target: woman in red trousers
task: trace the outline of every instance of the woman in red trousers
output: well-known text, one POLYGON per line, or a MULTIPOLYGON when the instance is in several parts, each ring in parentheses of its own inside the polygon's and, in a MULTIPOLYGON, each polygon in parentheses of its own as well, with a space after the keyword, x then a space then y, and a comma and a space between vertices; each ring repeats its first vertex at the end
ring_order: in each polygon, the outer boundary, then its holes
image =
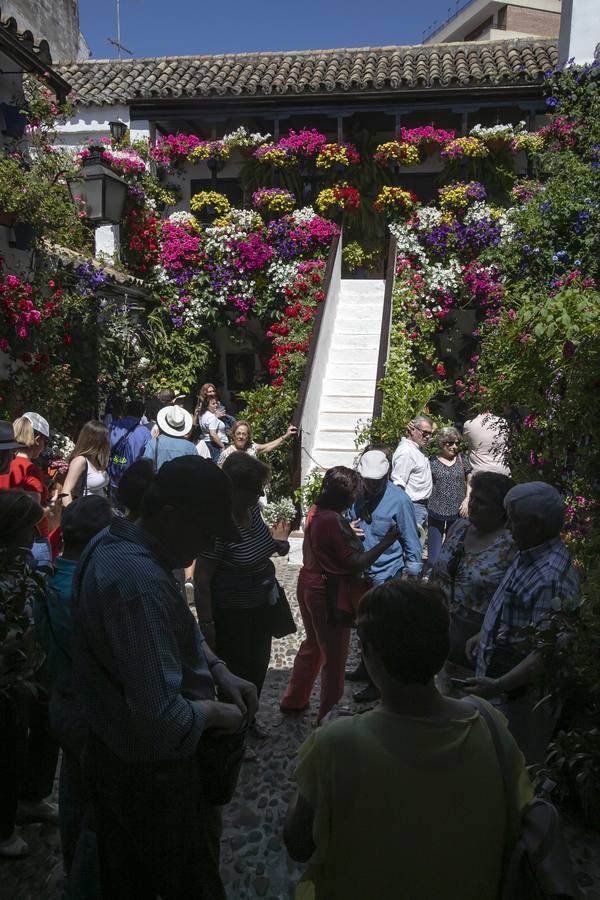
POLYGON ((344 686, 344 676, 352 623, 361 597, 371 585, 361 575, 398 537, 397 528, 392 528, 379 544, 367 552, 363 551, 361 541, 342 514, 352 505, 361 488, 361 478, 357 472, 341 465, 326 471, 321 492, 307 518, 303 546, 303 565, 298 578, 297 595, 306 635, 296 656, 291 677, 280 706, 282 712, 296 712, 307 708, 314 683, 320 671, 321 683, 319 722, 342 697, 344 686))

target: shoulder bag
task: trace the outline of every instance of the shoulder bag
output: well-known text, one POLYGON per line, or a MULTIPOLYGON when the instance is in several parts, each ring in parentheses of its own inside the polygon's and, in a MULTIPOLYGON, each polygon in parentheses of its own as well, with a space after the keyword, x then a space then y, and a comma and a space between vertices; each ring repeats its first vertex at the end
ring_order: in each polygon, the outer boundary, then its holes
POLYGON ((276 580, 276 590, 277 594, 273 603, 270 603, 268 611, 270 624, 271 634, 273 638, 282 638, 292 634, 296 633, 297 629, 285 591, 282 585, 276 580))
POLYGON ((476 707, 485 721, 492 738, 502 777, 507 813, 507 834, 505 841, 502 880, 497 900, 583 900, 574 875, 567 845, 562 832, 559 814, 555 806, 545 797, 535 797, 520 813, 516 808, 516 799, 508 762, 497 724, 483 702, 471 695, 468 701, 476 707), (508 839, 508 830, 516 818, 520 819, 519 832, 515 840, 508 839))

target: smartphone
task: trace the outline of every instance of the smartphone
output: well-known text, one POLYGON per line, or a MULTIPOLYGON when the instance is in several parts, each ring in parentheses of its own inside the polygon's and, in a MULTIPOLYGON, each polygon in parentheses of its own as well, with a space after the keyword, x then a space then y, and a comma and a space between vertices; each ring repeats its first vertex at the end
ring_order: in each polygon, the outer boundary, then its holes
POLYGON ((470 680, 467 679, 453 678, 452 677, 448 680, 454 685, 460 687, 465 687, 470 686, 470 680))

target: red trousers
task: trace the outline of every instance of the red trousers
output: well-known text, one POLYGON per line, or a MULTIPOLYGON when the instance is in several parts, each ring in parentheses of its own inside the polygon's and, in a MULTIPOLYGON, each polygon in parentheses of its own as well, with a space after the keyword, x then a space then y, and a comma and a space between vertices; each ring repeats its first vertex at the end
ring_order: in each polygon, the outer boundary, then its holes
POLYGON ((299 575, 297 590, 297 597, 306 634, 296 656, 290 681, 281 702, 281 709, 285 711, 304 709, 308 706, 312 689, 317 677, 321 672, 320 703, 318 717, 319 722, 343 696, 345 670, 351 631, 349 627, 327 624, 324 583, 321 578, 302 569, 299 575))

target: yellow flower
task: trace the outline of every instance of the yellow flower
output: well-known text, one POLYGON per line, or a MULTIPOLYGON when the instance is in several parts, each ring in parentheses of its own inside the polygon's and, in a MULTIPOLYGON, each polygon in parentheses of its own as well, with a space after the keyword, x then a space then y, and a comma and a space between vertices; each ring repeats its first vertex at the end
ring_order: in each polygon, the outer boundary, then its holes
POLYGON ((190 203, 190 207, 193 212, 200 212, 206 207, 212 206, 219 217, 226 215, 229 211, 231 207, 229 201, 225 195, 215 191, 201 191, 192 197, 190 203))
POLYGON ((407 142, 390 141, 379 145, 376 149, 374 156, 375 160, 382 164, 391 164, 395 163, 406 166, 413 166, 421 164, 421 159, 418 147, 407 142))

